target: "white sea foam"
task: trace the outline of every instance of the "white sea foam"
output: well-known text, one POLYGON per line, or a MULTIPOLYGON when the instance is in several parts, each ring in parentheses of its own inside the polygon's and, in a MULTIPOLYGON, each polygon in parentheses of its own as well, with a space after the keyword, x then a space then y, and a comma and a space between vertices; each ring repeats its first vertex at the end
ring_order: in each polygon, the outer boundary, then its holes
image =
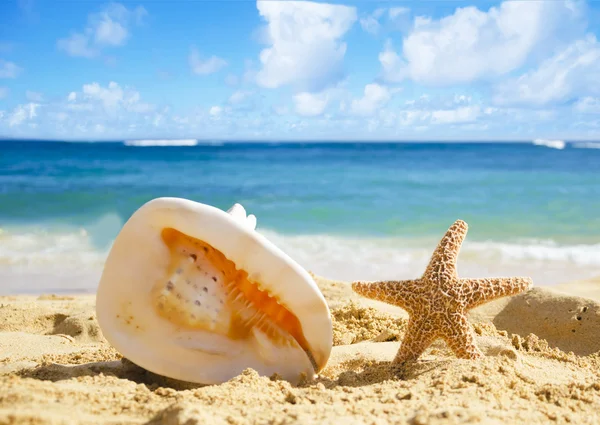
MULTIPOLYGON (((421 275, 438 240, 419 242, 398 238, 376 238, 364 239, 314 235, 291 236, 265 230, 259 231, 306 268, 319 274, 342 280, 365 279, 408 279, 421 275)), ((462 247, 459 262, 460 274, 466 277, 484 277, 514 275, 523 275, 530 276, 543 284, 550 284, 597 276, 600 265, 600 244, 580 245, 560 245, 550 241, 528 241, 511 243, 490 241, 486 242, 475 242, 467 240, 462 247)))
POLYGON ((48 232, 43 230, 31 229, 16 231, 0 230, 0 267, 8 267, 19 270, 57 270, 85 268, 102 266, 106 257, 107 252, 102 252, 93 246, 90 235, 84 228, 75 230, 59 232, 48 232))
POLYGON ((510 261, 539 262, 557 262, 579 266, 591 266, 596 267, 600 266, 600 244, 580 245, 573 245, 561 246, 552 241, 530 241, 532 242, 518 243, 480 242, 473 242, 469 244, 469 249, 477 254, 479 258, 488 260, 505 262, 510 261))
POLYGON ((566 143, 564 141, 560 140, 556 140, 540 139, 539 138, 532 141, 534 145, 543 146, 547 147, 561 150, 565 148, 566 147, 566 143))
MULTIPOLYGON (((17 230, 7 229, 0 233, 0 294, 8 292, 42 292, 46 290, 95 290, 109 248, 97 249, 92 242, 91 229, 76 229, 51 232, 25 228, 17 230)), ((287 235, 259 228, 258 231, 307 269, 323 276, 343 280, 408 279, 417 277, 422 273, 438 240, 416 241, 398 238, 355 238, 325 235, 287 235)), ((531 276, 538 285, 546 285, 597 276, 600 269, 600 244, 580 245, 560 245, 550 241, 499 242, 494 241, 480 242, 467 240, 464 244, 459 259, 459 272, 463 277, 518 276, 531 276)))
POLYGON ((574 149, 575 148, 592 149, 600 149, 600 143, 598 142, 582 142, 573 144, 574 149))
POLYGON ((163 139, 155 140, 150 139, 146 140, 129 140, 122 142, 127 146, 145 147, 168 146, 195 146, 198 144, 198 140, 194 139, 163 139))

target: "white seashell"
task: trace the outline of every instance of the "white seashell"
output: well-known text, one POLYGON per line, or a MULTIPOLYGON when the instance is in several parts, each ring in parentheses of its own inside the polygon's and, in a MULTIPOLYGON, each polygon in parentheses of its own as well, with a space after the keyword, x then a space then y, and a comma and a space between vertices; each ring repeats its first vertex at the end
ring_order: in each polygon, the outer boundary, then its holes
POLYGON ((257 222, 255 215, 250 215, 246 216, 246 212, 243 206, 237 203, 236 203, 227 211, 231 216, 238 220, 243 224, 250 228, 251 230, 255 230, 257 222))
POLYGON ((247 218, 246 222, 248 227, 253 230, 255 229, 257 224, 257 220, 255 216, 251 214, 247 216, 247 218))
POLYGON ((236 203, 227 211, 230 215, 241 222, 244 222, 246 219, 246 212, 244 208, 241 204, 236 203))
POLYGON ((266 377, 275 373, 295 383, 303 373, 310 378, 326 365, 332 346, 332 325, 329 310, 324 298, 311 276, 293 260, 255 230, 256 219, 253 215, 247 216, 243 207, 237 203, 227 213, 211 206, 179 198, 157 198, 143 205, 125 224, 115 240, 108 256, 98 288, 96 304, 98 322, 106 339, 126 358, 154 373, 185 381, 208 384, 224 382, 250 367, 266 377))

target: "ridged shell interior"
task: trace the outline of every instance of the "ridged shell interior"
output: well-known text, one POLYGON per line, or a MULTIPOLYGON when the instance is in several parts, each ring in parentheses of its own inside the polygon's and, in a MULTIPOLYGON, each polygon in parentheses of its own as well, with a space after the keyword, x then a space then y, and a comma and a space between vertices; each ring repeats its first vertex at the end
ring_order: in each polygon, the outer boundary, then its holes
POLYGON ((227 259, 224 254, 206 242, 192 237, 172 228, 164 228, 160 234, 170 254, 170 261, 165 273, 153 286, 151 299, 157 314, 179 327, 207 331, 224 335, 233 340, 250 338, 256 335, 255 331, 260 331, 274 343, 284 346, 297 345, 311 356, 298 318, 266 290, 261 289, 261 284, 250 280, 246 271, 237 269, 235 263, 227 259))

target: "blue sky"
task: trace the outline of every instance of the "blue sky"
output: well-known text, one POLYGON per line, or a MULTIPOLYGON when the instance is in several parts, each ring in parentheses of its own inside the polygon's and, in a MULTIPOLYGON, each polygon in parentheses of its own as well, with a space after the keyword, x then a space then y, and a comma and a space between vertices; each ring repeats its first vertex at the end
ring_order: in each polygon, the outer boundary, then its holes
POLYGON ((124 2, 7 0, 0 7, 0 137, 84 140, 175 138, 266 140, 529 140, 534 138, 600 140, 600 2, 566 1, 456 2, 450 1, 384 2, 208 1, 128 1, 124 2))

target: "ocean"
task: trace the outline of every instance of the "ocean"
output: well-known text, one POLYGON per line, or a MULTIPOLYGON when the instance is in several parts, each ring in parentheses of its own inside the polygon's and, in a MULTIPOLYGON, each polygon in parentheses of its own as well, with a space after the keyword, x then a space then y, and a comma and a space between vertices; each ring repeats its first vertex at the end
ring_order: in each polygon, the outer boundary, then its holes
POLYGON ((212 143, 160 141, 89 143, 0 140, 0 294, 94 292, 112 241, 130 215, 145 202, 161 196, 183 197, 226 210, 237 201, 258 218, 257 230, 310 271, 327 277, 346 280, 407 279, 420 276, 437 242, 456 219, 464 219, 470 228, 459 258, 458 271, 463 277, 527 275, 538 285, 551 285, 600 275, 600 143, 255 143, 212 143))

